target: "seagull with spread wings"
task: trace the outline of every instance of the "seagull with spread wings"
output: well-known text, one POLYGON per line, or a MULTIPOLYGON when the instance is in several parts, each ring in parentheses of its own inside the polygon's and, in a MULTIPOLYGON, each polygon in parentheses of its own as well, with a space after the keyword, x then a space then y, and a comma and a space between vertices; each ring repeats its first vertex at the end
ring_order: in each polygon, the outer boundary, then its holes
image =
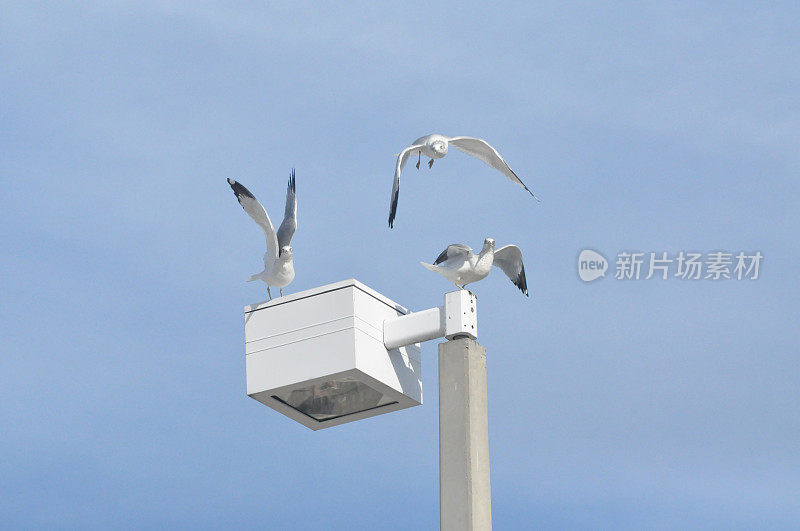
POLYGON ((421 261, 424 267, 441 275, 461 289, 467 285, 481 280, 488 275, 493 265, 499 267, 518 288, 528 297, 528 292, 521 250, 515 245, 507 245, 495 250, 495 241, 491 238, 486 238, 481 252, 477 256, 469 246, 462 244, 451 244, 437 258, 432 265, 421 261))
POLYGON ((293 168, 288 181, 284 219, 276 232, 266 211, 261 204, 248 189, 233 179, 227 179, 238 201, 249 216, 261 227, 265 234, 267 250, 263 257, 264 265, 264 270, 248 278, 247 281, 261 280, 267 284, 268 296, 272 299, 270 287, 278 287, 283 297, 282 289, 293 281, 295 274, 293 263, 293 250, 290 243, 297 227, 297 207, 295 183, 295 172, 293 168))
POLYGON ((400 174, 408 159, 414 155, 419 156, 415 167, 419 169, 422 154, 430 158, 428 165, 431 169, 435 159, 443 158, 448 152, 449 144, 467 154, 479 159, 528 191, 536 200, 540 201, 509 166, 496 149, 482 139, 462 136, 456 137, 449 137, 439 134, 430 134, 416 140, 408 147, 398 154, 397 158, 390 204, 389 224, 390 228, 393 226, 396 215, 399 193, 400 174))

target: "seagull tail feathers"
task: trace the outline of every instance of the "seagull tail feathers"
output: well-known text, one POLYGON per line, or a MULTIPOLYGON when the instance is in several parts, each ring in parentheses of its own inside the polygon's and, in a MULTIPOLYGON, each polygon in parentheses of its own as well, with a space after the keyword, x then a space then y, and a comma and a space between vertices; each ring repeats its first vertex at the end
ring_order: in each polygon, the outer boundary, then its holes
POLYGON ((427 269, 434 272, 438 272, 438 266, 432 264, 424 263, 426 262, 421 262, 419 263, 427 269))
POLYGON ((259 273, 260 274, 255 274, 249 277, 246 281, 249 282, 253 281, 258 280, 261 278, 261 274, 259 273))

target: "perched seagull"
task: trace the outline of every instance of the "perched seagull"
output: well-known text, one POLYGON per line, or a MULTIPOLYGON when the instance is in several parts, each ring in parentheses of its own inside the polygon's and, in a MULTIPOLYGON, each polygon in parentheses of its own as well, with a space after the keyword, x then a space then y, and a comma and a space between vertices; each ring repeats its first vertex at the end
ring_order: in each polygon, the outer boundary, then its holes
POLYGON ((476 255, 470 247, 463 244, 453 244, 448 246, 437 258, 433 264, 421 262, 423 266, 430 270, 438 273, 457 286, 462 289, 468 284, 479 281, 488 276, 492 265, 499 267, 524 294, 528 297, 528 292, 521 250, 516 245, 508 245, 495 250, 495 241, 491 238, 487 238, 480 253, 476 255))
POLYGON ((268 215, 264 208, 248 189, 236 181, 229 178, 227 180, 243 209, 264 231, 266 238, 267 251, 264 255, 264 270, 260 273, 251 276, 246 281, 262 280, 267 284, 268 296, 272 299, 270 287, 278 287, 283 297, 282 288, 291 283, 295 275, 293 264, 293 251, 290 243, 297 226, 297 206, 295 184, 295 172, 293 168, 288 181, 284 219, 276 233, 268 215))
POLYGON ((461 136, 457 137, 448 137, 438 134, 430 134, 414 141, 411 146, 404 149, 397 157, 390 207, 389 226, 393 227, 398 202, 400 175, 409 157, 418 154, 417 170, 419 168, 422 154, 430 158, 428 165, 431 169, 435 159, 443 158, 448 152, 448 146, 451 145, 463 152, 481 160, 527 190, 536 200, 540 201, 515 173, 495 149, 485 141, 481 139, 461 136))

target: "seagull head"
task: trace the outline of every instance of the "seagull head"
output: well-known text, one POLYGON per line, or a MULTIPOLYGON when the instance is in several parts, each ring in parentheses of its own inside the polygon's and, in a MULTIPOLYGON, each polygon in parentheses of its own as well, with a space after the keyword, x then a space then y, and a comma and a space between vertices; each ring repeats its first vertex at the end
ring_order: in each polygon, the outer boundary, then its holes
POLYGON ((293 251, 292 247, 287 245, 280 248, 279 253, 279 258, 283 260, 288 260, 292 259, 293 255, 293 251))
POLYGON ((492 249, 494 249, 495 245, 495 240, 492 238, 486 238, 484 242, 484 247, 488 247, 492 249))
POLYGON ((446 141, 440 140, 435 140, 431 145, 431 147, 435 153, 441 157, 447 154, 448 150, 448 145, 446 141))

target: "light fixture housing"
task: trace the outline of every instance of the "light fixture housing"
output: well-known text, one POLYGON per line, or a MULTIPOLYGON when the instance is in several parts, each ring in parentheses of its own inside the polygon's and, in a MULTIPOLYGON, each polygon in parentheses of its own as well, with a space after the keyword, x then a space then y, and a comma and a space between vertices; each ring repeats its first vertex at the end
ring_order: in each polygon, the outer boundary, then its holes
POLYGON ((390 349, 384 347, 384 321, 410 313, 407 309, 354 279, 350 279, 244 307, 247 395, 314 430, 326 428, 422 404, 420 348, 419 343, 390 349))

